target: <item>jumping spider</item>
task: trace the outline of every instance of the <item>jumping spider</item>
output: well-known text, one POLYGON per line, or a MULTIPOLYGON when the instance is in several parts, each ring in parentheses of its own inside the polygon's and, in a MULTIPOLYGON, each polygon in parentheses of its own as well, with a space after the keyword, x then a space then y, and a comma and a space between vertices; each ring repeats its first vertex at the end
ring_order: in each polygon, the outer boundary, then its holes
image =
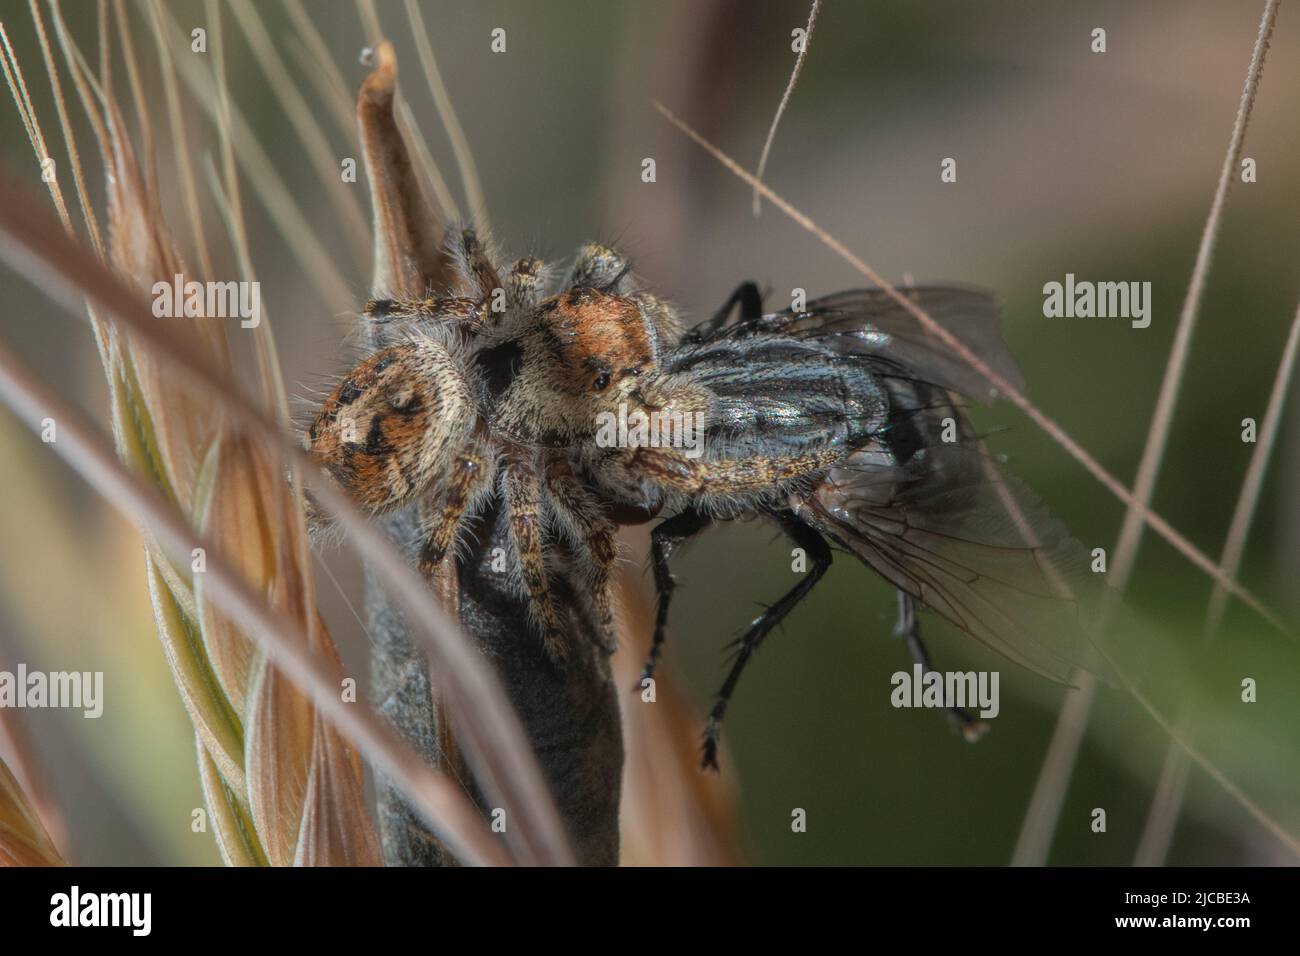
MULTIPOLYGON (((714 767, 721 720, 743 668, 766 635, 809 593, 831 564, 833 544, 856 556, 899 589, 899 632, 924 670, 931 670, 914 612, 918 601, 1013 660, 1061 681, 1079 661, 1082 631, 1060 612, 1075 606, 1058 582, 1078 565, 1079 547, 995 467, 969 426, 956 395, 987 396, 987 385, 958 358, 917 328, 911 314, 880 290, 848 291, 810 302, 801 309, 764 314, 758 288, 748 282, 710 319, 686 331, 675 309, 638 287, 626 258, 604 245, 585 246, 568 277, 553 290, 538 259, 521 259, 503 275, 473 230, 463 229, 452 240, 460 286, 418 301, 372 300, 364 312, 371 322, 395 323, 396 341, 370 355, 333 390, 308 431, 310 450, 358 503, 376 514, 418 506, 423 539, 419 567, 431 574, 494 496, 505 504, 511 580, 527 604, 547 653, 557 662, 573 651, 545 555, 556 538, 569 546, 604 648, 613 652, 616 632, 612 577, 618 524, 668 515, 651 533, 658 616, 645 678, 661 654, 673 584, 668 559, 681 544, 714 521, 754 516, 771 520, 811 561, 810 570, 743 632, 705 734, 704 764, 714 767), (639 413, 675 423, 702 416, 703 452, 670 441, 599 441, 602 420, 639 413)), ((916 301, 1010 379, 1017 373, 998 336, 996 306, 979 290, 935 286, 910 291, 916 301)), ((956 708, 953 717, 972 738, 980 725, 956 708)))

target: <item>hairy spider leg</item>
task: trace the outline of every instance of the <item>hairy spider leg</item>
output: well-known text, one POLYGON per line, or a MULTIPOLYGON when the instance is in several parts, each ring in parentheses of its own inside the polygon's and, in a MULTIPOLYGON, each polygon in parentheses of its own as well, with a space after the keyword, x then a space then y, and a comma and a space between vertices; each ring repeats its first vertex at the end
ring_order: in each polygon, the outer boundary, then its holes
POLYGON ((691 459, 681 449, 672 447, 639 446, 632 454, 632 462, 662 488, 694 496, 718 496, 741 495, 765 491, 775 486, 796 482, 803 477, 829 468, 842 461, 843 453, 840 449, 829 448, 767 459, 691 459))
POLYGON ((421 508, 421 522, 424 539, 419 561, 419 571, 426 576, 431 576, 454 545, 458 531, 480 497, 491 490, 496 471, 494 456, 485 441, 480 439, 470 444, 452 460, 444 486, 437 495, 426 499, 421 508))
POLYGON ((542 512, 542 486, 534 463, 524 451, 510 454, 502 476, 502 486, 508 521, 508 540, 518 558, 520 575, 542 635, 544 649, 554 663, 562 663, 567 656, 568 647, 560 628, 560 618, 553 597, 545 564, 542 512))
POLYGON ((545 472, 545 482, 553 515, 582 553, 591 601, 595 611, 601 650, 610 655, 617 649, 618 640, 612 572, 617 558, 616 526, 605 514, 602 505, 575 477, 569 464, 562 459, 552 458, 545 472))
POLYGON ((462 259, 466 275, 472 280, 473 290, 482 300, 490 300, 498 289, 504 289, 496 269, 475 230, 471 228, 465 228, 460 231, 458 252, 462 259))
POLYGON ((631 291, 631 265, 627 258, 613 248, 590 242, 579 249, 570 278, 567 285, 571 287, 590 287, 616 294, 624 294, 631 291))
POLYGON ((539 304, 544 296, 544 263, 536 257, 523 257, 514 263, 508 276, 506 290, 508 303, 518 309, 533 309, 539 304))

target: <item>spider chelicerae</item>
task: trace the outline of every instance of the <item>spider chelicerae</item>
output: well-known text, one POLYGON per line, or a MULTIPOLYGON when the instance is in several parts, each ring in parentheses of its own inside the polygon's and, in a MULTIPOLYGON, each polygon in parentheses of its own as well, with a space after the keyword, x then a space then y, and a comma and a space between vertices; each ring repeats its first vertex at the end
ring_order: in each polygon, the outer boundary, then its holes
MULTIPOLYGON (((713 317, 687 330, 674 307, 641 288, 625 256, 605 245, 585 245, 561 282, 537 258, 522 258, 505 269, 474 230, 465 227, 448 240, 458 277, 452 289, 431 290, 423 300, 375 299, 364 310, 366 321, 386 324, 386 342, 343 378, 316 414, 308 433, 309 450, 361 506, 376 514, 416 507, 421 531, 420 569, 430 575, 462 542, 473 520, 494 500, 504 507, 508 546, 507 571, 549 656, 558 663, 577 651, 568 610, 552 586, 561 552, 606 652, 614 652, 617 632, 613 576, 618 525, 665 516, 650 535, 658 611, 645 678, 651 677, 663 645, 674 582, 668 560, 679 546, 715 521, 755 516, 773 522, 809 559, 808 571, 744 630, 705 733, 704 763, 715 767, 720 723, 741 672, 766 635, 805 597, 830 566, 834 546, 854 555, 898 588, 900 633, 923 668, 931 670, 915 611, 920 602, 1013 660, 1062 682, 1079 662, 1085 641, 1061 578, 1074 578, 1082 549, 1015 484, 1000 474, 968 423, 957 394, 989 397, 983 379, 916 326, 910 314, 880 289, 844 292, 765 315, 758 287, 746 282, 713 317), (641 415, 667 425, 653 435, 627 429, 611 442, 604 426, 641 415), (703 425, 693 437, 683 423, 703 425)), ((910 289, 914 300, 1013 381, 1017 373, 997 334, 997 307, 987 292, 953 285, 910 289)), ((981 729, 971 715, 954 707, 952 717, 971 738, 981 729)))

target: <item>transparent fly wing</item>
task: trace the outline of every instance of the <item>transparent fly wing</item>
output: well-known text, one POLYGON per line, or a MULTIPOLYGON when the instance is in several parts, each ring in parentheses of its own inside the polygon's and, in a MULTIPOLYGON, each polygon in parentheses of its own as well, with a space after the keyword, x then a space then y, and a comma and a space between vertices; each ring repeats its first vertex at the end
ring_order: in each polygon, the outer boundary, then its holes
MULTIPOLYGON (((1091 640, 1102 589, 1088 570, 1086 552, 1020 482, 1001 474, 973 435, 964 425, 956 443, 928 441, 904 462, 884 442, 857 450, 843 466, 833 469, 815 492, 794 502, 800 516, 865 562, 893 584, 1000 654, 1056 682, 1067 683, 1076 666, 1109 676, 1094 656, 1091 640)), ((940 414, 933 410, 923 413, 927 432, 942 427, 940 414)))
MULTIPOLYGON (((775 333, 798 338, 816 338, 846 353, 878 356, 909 370, 918 379, 988 402, 997 396, 987 379, 919 323, 915 316, 882 289, 863 289, 841 292, 809 302, 803 312, 788 310, 725 326, 716 336, 740 336, 775 333)), ((999 306, 992 293, 976 288, 949 285, 912 287, 903 291, 911 300, 1015 387, 1023 387, 1021 372, 1002 341, 999 329, 999 306)))

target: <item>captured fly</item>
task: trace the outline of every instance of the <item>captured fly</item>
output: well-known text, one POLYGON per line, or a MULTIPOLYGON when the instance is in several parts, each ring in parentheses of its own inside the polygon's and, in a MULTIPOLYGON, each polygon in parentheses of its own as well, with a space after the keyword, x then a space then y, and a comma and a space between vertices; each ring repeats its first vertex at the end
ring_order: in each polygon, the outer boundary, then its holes
MULTIPOLYGON (((666 376, 681 375, 712 396, 712 424, 706 435, 703 465, 692 466, 694 485, 651 480, 646 489, 651 508, 661 502, 676 513, 652 532, 658 611, 654 644, 643 676, 651 675, 662 646, 673 581, 667 562, 675 549, 717 519, 756 514, 772 520, 812 561, 808 574, 757 618, 737 641, 735 660, 714 705, 705 738, 704 763, 716 767, 716 743, 722 718, 742 669, 767 634, 809 593, 831 564, 832 544, 857 557, 898 589, 900 608, 898 630, 925 671, 931 670, 915 613, 918 601, 1011 660, 1061 683, 1086 660, 1086 641, 1074 595, 1086 586, 1081 548, 1019 484, 1001 474, 962 414, 959 395, 992 398, 987 381, 921 328, 908 310, 880 289, 848 291, 810 302, 804 310, 762 314, 757 289, 747 284, 713 320, 691 329, 660 363, 666 376), (763 476, 766 487, 727 487, 727 472, 763 476), (737 321, 727 322, 733 304, 741 305, 737 321)), ((998 334, 996 305, 990 294, 970 288, 930 286, 907 290, 912 300, 1013 383, 1020 377, 998 334)), ((982 729, 969 714, 952 711, 970 739, 982 729)))

